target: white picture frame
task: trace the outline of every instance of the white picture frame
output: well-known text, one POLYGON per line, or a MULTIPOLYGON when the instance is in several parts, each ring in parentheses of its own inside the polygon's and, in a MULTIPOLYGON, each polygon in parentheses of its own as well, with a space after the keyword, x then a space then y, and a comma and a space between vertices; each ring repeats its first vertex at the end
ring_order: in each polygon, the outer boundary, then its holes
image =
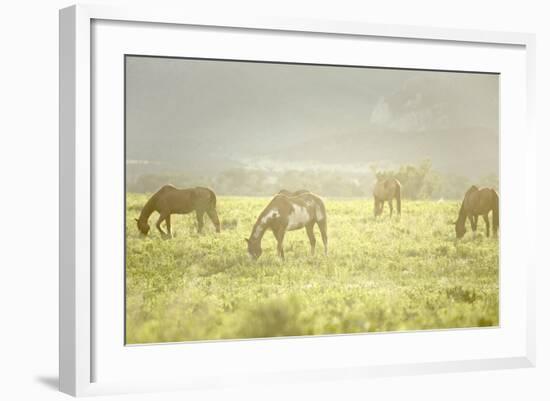
MULTIPOLYGON (((361 362, 361 354, 353 361, 341 361, 332 368, 330 347, 339 347, 343 343, 360 344, 361 336, 320 337, 301 342, 299 346, 314 354, 317 347, 328 347, 324 364, 303 364, 292 370, 293 360, 284 358, 272 369, 260 370, 258 374, 230 374, 221 370, 211 377, 191 368, 191 377, 147 378, 147 373, 137 381, 124 377, 99 380, 95 352, 103 346, 96 346, 95 326, 98 322, 93 303, 93 289, 102 284, 93 271, 95 261, 93 233, 97 217, 94 213, 96 206, 94 175, 98 166, 97 152, 102 152, 93 139, 93 91, 92 82, 95 46, 102 46, 106 42, 92 40, 94 22, 101 21, 137 22, 165 27, 190 26, 218 30, 227 29, 269 33, 305 34, 309 36, 337 37, 343 40, 366 38, 382 38, 388 41, 416 41, 467 49, 488 46, 516 49, 518 68, 526 74, 514 83, 525 95, 520 101, 526 108, 514 127, 521 129, 520 145, 508 149, 516 151, 520 167, 512 179, 523 183, 525 192, 535 198, 535 136, 532 126, 532 113, 534 109, 534 59, 535 37, 531 34, 368 24, 363 22, 326 21, 261 18, 250 20, 237 20, 209 15, 187 15, 180 11, 83 5, 79 5, 60 10, 60 308, 60 390, 74 396, 127 392, 206 388, 264 382, 276 383, 425 373, 530 367, 535 365, 535 268, 534 235, 535 207, 518 198, 518 205, 523 205, 519 213, 526 219, 509 219, 520 228, 526 228, 523 240, 514 251, 516 256, 524 255, 518 266, 521 276, 519 280, 510 279, 502 283, 504 288, 515 285, 522 300, 510 299, 508 304, 518 301, 517 314, 521 321, 515 322, 513 340, 517 348, 505 353, 506 342, 493 351, 472 353, 469 357, 424 361, 411 356, 407 362, 361 362)), ((236 357, 245 347, 256 348, 253 352, 287 352, 292 356, 293 348, 283 349, 287 344, 297 344, 295 339, 269 341, 223 342, 237 344, 231 349, 219 343, 203 343, 192 352, 195 357, 221 351, 236 357)), ((456 330, 451 333, 431 335, 448 337, 445 341, 461 340, 466 344, 482 332, 456 330)), ((158 355, 149 356, 144 352, 134 352, 131 361, 157 361, 158 355)), ((399 337, 378 335, 376 341, 405 345, 399 337)), ((427 335, 420 332, 408 334, 408 339, 427 335)), ((101 163, 115 163, 106 155, 102 155, 101 163)), ((488 333, 486 341, 494 341, 495 331, 488 333)), ((163 353, 168 354, 169 347, 157 345, 163 353)), ((507 179, 509 169, 504 168, 501 179, 507 179)), ((428 64, 435 69, 441 69, 443 64, 428 64)), ((507 330, 507 322, 497 330, 507 330)), ((505 157, 500 163, 509 163, 505 157)), ((502 226, 506 228, 506 217, 502 226)))

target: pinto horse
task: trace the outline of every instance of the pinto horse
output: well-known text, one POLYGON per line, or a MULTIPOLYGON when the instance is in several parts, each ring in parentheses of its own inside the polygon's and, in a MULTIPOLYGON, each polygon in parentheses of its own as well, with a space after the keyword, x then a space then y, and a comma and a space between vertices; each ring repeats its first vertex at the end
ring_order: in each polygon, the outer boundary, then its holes
POLYGON ((139 230, 143 235, 147 235, 150 229, 148 222, 150 215, 155 211, 160 213, 156 223, 157 228, 163 238, 168 238, 172 237, 170 216, 173 214, 187 214, 195 211, 198 225, 198 232, 201 233, 204 223, 205 212, 216 227, 216 232, 220 232, 220 224, 216 209, 216 196, 214 192, 208 188, 198 187, 186 189, 179 189, 171 185, 165 185, 154 194, 152 195, 143 208, 138 219, 135 219, 139 230), (160 226, 164 220, 166 223, 167 232, 164 232, 160 226))
POLYGON ((278 255, 284 260, 283 240, 287 231, 292 231, 305 228, 311 245, 311 254, 314 255, 316 241, 314 233, 314 226, 317 224, 321 233, 324 246, 325 256, 328 251, 327 226, 327 216, 324 203, 321 198, 307 191, 297 196, 288 196, 280 194, 276 195, 259 215, 251 233, 250 238, 245 239, 248 245, 248 254, 255 260, 259 258, 262 253, 261 242, 264 235, 267 230, 271 230, 276 238, 278 255))
POLYGON ((374 203, 374 216, 376 217, 382 214, 384 203, 386 201, 388 202, 390 210, 390 217, 393 215, 393 199, 396 199, 396 205, 398 214, 401 215, 401 184, 396 178, 382 178, 377 181, 373 189, 374 203))
POLYGON ((486 228, 486 236, 489 237, 490 229, 488 214, 492 212, 492 225, 493 235, 496 236, 499 228, 499 195, 493 188, 484 188, 480 189, 474 185, 469 188, 465 195, 460 208, 458 219, 454 222, 455 226, 456 238, 462 238, 466 232, 465 223, 467 218, 470 222, 471 227, 474 233, 477 229, 478 218, 481 214, 485 222, 486 228))

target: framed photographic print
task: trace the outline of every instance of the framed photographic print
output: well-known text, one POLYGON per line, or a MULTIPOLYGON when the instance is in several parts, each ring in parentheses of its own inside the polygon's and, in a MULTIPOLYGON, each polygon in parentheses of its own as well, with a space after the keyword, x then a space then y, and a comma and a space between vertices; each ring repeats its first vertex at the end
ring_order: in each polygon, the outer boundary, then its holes
POLYGON ((534 366, 534 207, 535 187, 534 134, 530 128, 534 81, 534 39, 533 35, 338 22, 261 19, 247 21, 137 9, 114 9, 101 6, 73 6, 60 12, 60 388, 74 395, 230 386, 248 383, 268 383, 534 366))

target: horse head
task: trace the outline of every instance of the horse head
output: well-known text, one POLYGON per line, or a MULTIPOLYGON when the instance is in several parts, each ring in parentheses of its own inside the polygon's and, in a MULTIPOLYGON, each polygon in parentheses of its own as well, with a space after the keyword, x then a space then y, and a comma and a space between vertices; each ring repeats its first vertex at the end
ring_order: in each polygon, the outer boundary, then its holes
POLYGON ((251 258, 251 259, 256 260, 261 256, 262 252, 261 246, 261 242, 259 241, 253 240, 246 238, 245 239, 246 243, 247 241, 248 247, 248 253, 251 258))
POLYGON ((465 233, 466 233, 466 229, 464 224, 459 224, 459 222, 458 220, 454 222, 455 228, 456 237, 460 239, 460 238, 464 237, 465 233))
POLYGON ((150 229, 149 223, 145 221, 145 222, 139 219, 135 218, 135 220, 137 223, 138 230, 139 230, 142 235, 147 235, 150 229))

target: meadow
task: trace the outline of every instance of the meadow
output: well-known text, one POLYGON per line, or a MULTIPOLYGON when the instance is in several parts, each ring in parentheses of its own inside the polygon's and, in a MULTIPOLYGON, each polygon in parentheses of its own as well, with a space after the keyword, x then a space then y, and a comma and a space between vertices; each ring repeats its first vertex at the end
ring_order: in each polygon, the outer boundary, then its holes
POLYGON ((270 199, 255 197, 218 197, 218 210, 223 230, 218 235, 206 217, 204 233, 197 234, 195 215, 172 216, 173 239, 163 240, 154 226, 156 215, 151 216, 151 232, 145 239, 140 236, 134 221, 149 196, 130 192, 127 196, 126 259, 126 340, 129 344, 268 337, 499 326, 499 239, 485 237, 482 218, 476 236, 469 231, 463 239, 456 241, 453 224, 458 212, 459 201, 403 201, 401 217, 390 218, 387 206, 382 217, 373 218, 373 199, 325 199, 328 218, 329 256, 324 256, 319 232, 316 227, 317 253, 312 257, 305 229, 289 232, 285 238, 285 261, 276 257, 276 241, 269 231, 262 242, 264 252, 259 260, 253 262, 248 256, 245 242, 257 217, 270 199))

